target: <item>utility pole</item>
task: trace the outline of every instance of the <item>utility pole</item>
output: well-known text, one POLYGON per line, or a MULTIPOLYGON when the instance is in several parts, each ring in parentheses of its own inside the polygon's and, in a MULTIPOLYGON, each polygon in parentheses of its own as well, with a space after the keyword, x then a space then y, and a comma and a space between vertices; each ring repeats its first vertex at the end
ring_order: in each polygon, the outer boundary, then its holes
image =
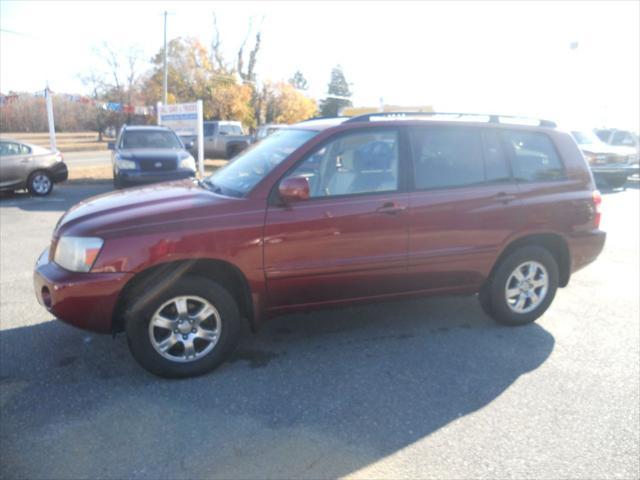
POLYGON ((167 17, 168 13, 166 10, 164 13, 164 69, 163 92, 163 104, 166 105, 167 103, 167 87, 168 81, 167 58, 167 17))

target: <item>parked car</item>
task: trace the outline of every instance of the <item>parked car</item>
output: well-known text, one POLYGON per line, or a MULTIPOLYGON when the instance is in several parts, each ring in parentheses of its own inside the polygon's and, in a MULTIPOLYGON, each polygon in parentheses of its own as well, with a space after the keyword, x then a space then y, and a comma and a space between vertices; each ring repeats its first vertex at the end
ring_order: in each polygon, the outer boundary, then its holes
POLYGON ((597 181, 605 181, 611 188, 618 188, 624 186, 629 176, 638 172, 638 164, 630 164, 631 159, 629 157, 628 152, 622 152, 618 149, 604 143, 591 131, 586 130, 584 131, 571 131, 572 135, 578 144, 584 155, 597 181))
POLYGON ((113 180, 115 188, 121 188, 128 185, 152 183, 194 177, 196 170, 195 160, 191 154, 185 150, 185 146, 176 134, 170 128, 159 126, 125 126, 121 129, 116 142, 109 142, 108 146, 112 151, 113 180))
POLYGON ((616 150, 619 154, 627 156, 627 164, 634 165, 640 163, 640 139, 637 133, 628 130, 608 129, 595 129, 594 132, 601 140, 616 150))
MULTIPOLYGON (((640 150, 640 139, 638 134, 627 130, 609 129, 595 129, 594 132, 603 142, 616 147, 622 147, 628 149, 626 151, 637 155, 640 150)), ((638 158, 636 155, 636 162, 638 158)))
POLYGON ((595 260, 603 248, 606 234, 599 229, 601 200, 586 162, 572 137, 545 120, 538 126, 524 126, 492 116, 488 121, 429 120, 429 115, 399 117, 395 112, 393 117, 372 114, 345 120, 304 122, 272 134, 203 181, 182 181, 92 198, 72 207, 57 223, 50 246, 37 261, 34 281, 37 298, 53 315, 72 325, 99 333, 125 332, 134 358, 149 371, 165 377, 185 377, 206 373, 226 359, 237 343, 245 320, 255 330, 266 319, 286 312, 371 301, 437 294, 478 294, 483 310, 501 324, 524 325, 534 321, 548 309, 559 287, 567 287, 571 274, 595 260))
POLYGON ((60 152, 10 139, 1 139, 0 144, 0 191, 14 191, 27 188, 32 195, 45 196, 51 193, 54 183, 62 182, 68 179, 68 169, 60 152))
POLYGON ((208 158, 222 158, 229 159, 235 156, 251 144, 251 136, 245 134, 244 130, 240 122, 232 121, 204 121, 204 144, 205 156, 208 158))
POLYGON ((283 128, 285 128, 289 125, 283 124, 266 124, 259 126, 255 133, 254 138, 254 142, 257 142, 283 128))
MULTIPOLYGON (((252 135, 246 135, 240 121, 205 121, 203 127, 203 134, 204 154, 205 158, 218 159, 228 159, 232 158, 251 144, 253 140, 252 135)), ((185 135, 180 138, 185 144, 189 144, 188 149, 194 157, 197 155, 197 136, 193 135, 185 135)))

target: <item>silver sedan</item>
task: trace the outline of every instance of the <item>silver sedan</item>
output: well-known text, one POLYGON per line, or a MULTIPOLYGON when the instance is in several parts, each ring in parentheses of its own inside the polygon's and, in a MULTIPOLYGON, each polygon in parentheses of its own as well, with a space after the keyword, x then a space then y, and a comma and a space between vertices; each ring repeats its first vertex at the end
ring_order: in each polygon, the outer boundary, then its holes
POLYGON ((68 170, 61 153, 41 147, 10 139, 1 139, 0 144, 0 191, 13 191, 27 188, 32 195, 45 196, 52 191, 54 183, 65 181, 68 177, 68 170))

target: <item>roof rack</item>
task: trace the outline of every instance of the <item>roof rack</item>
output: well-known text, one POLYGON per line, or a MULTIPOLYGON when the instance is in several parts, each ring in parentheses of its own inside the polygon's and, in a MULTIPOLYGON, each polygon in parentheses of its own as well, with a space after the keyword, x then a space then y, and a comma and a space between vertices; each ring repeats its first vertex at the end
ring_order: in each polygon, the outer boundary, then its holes
POLYGON ((355 118, 357 117, 341 116, 317 116, 310 118, 306 119, 299 122, 297 123, 302 123, 306 122, 319 120, 336 119, 346 118, 347 119, 355 118))
POLYGON ((554 128, 558 126, 555 122, 548 120, 526 117, 506 115, 446 112, 378 112, 374 113, 365 114, 349 118, 345 123, 351 123, 371 121, 398 120, 410 119, 412 117, 421 117, 433 120, 435 116, 450 117, 454 120, 484 121, 488 123, 503 124, 529 125, 554 128))

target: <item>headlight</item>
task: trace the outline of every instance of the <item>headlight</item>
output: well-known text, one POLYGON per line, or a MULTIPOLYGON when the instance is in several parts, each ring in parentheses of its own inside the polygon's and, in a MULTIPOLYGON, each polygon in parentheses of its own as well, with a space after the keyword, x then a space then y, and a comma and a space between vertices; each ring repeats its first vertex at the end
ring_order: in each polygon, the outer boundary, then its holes
POLYGON ((179 167, 181 169, 185 169, 196 170, 196 165, 193 156, 189 155, 189 156, 180 160, 179 167))
POLYGON ((119 169, 126 170, 131 170, 136 169, 136 164, 134 161, 130 160, 126 160, 121 158, 117 158, 116 160, 116 164, 119 169))
POLYGON ((68 270, 76 272, 89 272, 95 262, 103 244, 103 240, 95 237, 84 237, 62 236, 59 240, 56 247, 54 258, 55 263, 68 270))

